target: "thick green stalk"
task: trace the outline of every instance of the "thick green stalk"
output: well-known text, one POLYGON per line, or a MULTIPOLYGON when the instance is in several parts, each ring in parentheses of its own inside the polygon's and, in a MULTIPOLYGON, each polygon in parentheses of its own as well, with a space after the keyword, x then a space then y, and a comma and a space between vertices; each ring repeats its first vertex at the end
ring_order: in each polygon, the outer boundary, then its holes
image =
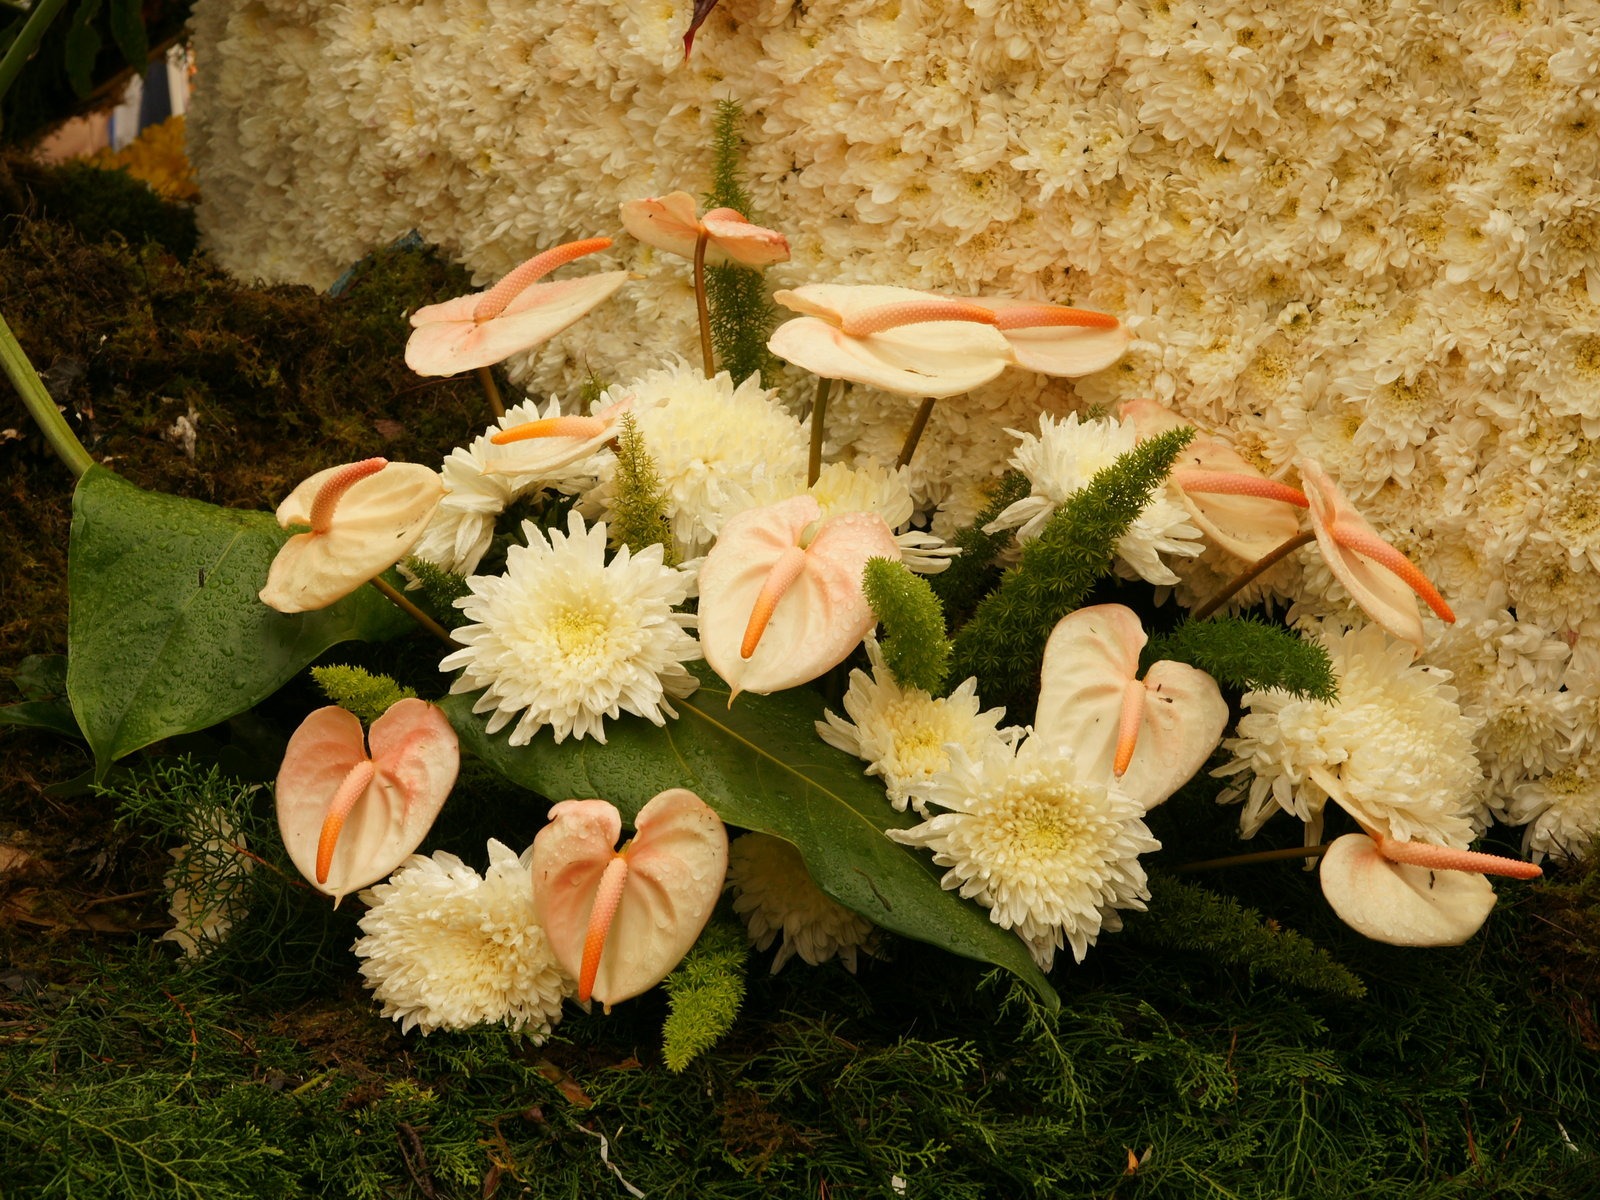
POLYGON ((94 462, 57 407, 5 320, 0 315, 0 363, 30 413, 53 449, 76 478, 80 478, 94 462))
POLYGON ((65 4, 65 0, 39 0, 22 29, 0 60, 0 98, 6 94, 15 81, 25 63, 34 52, 48 27, 65 4))

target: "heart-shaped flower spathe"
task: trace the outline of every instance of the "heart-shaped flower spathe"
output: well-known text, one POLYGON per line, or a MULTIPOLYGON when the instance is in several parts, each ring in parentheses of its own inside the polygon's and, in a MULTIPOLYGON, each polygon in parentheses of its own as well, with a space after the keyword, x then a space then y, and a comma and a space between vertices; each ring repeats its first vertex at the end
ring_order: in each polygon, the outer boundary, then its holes
POLYGON ((420 308, 409 318, 413 329, 405 350, 406 364, 423 376, 447 376, 491 365, 549 340, 615 293, 630 276, 626 271, 606 272, 548 283, 537 282, 546 274, 569 261, 611 246, 609 238, 592 238, 556 246, 524 262, 489 289, 420 308))
POLYGON ((699 633, 705 660, 737 695, 743 690, 764 694, 803 684, 844 660, 872 627, 875 618, 861 585, 867 559, 878 556, 898 561, 902 552, 886 522, 877 513, 845 513, 823 520, 819 502, 808 494, 735 515, 725 525, 699 571, 699 633))
POLYGON ((1354 832, 1336 839, 1321 860, 1319 871, 1322 891, 1339 918, 1365 936, 1392 945, 1427 947, 1461 945, 1480 928, 1495 904, 1495 894, 1485 872, 1528 880, 1542 873, 1537 865, 1502 857, 1354 832))
POLYGON ((1421 597, 1443 621, 1454 623, 1455 615, 1434 586, 1411 561, 1379 536, 1317 462, 1305 457, 1297 461, 1317 541, 1328 566, 1354 600, 1378 625, 1394 636, 1422 648, 1426 637, 1413 593, 1421 597))
POLYGON ((397 563, 419 539, 446 492, 438 472, 416 463, 392 463, 379 457, 321 470, 298 485, 280 505, 275 516, 281 526, 310 525, 310 531, 292 536, 276 554, 259 599, 281 613, 312 611, 329 606, 397 563))
POLYGON ((1108 781, 1149 809, 1164 801, 1195 774, 1221 740, 1230 713, 1217 685, 1208 674, 1181 662, 1163 661, 1153 664, 1142 681, 1137 677, 1140 653, 1147 639, 1137 616, 1123 605, 1105 604, 1080 609, 1063 618, 1051 633, 1043 660, 1041 689, 1033 737, 1071 753, 1087 777, 1108 781))
POLYGON ((1009 345, 1011 363, 1019 368, 1058 377, 1076 378, 1110 367, 1122 357, 1130 341, 1129 331, 1114 315, 1041 302, 1016 299, 979 297, 969 302, 994 313, 994 323, 1009 345))
POLYGON ((437 707, 414 697, 396 702, 371 724, 369 754, 359 718, 341 707, 328 706, 312 712, 289 739, 276 784, 276 806, 280 831, 290 857, 305 878, 335 900, 386 877, 416 849, 432 825, 455 782, 459 764, 458 739, 447 719, 437 707))
POLYGON ((536 835, 532 855, 535 915, 544 928, 558 962, 578 983, 578 1000, 599 999, 608 1011, 613 1004, 637 996, 663 979, 691 948, 709 919, 723 887, 728 859, 727 833, 719 817, 691 791, 679 788, 659 793, 643 806, 634 821, 635 836, 617 850, 622 824, 618 809, 604 800, 566 800, 551 807, 548 824, 536 835))
POLYGON ((789 260, 790 252, 786 238, 780 232, 753 224, 735 209, 723 207, 710 210, 698 217, 695 197, 680 191, 659 197, 623 202, 619 210, 624 228, 641 242, 692 260, 701 235, 707 239, 705 261, 709 264, 734 262, 747 267, 759 267, 789 260))

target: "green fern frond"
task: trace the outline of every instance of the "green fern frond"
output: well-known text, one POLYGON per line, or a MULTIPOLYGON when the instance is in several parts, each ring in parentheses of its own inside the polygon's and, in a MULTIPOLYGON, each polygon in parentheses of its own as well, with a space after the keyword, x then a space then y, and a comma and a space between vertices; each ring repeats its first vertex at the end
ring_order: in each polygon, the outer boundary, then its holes
MULTIPOLYGON (((718 361, 736 385, 750 376, 766 369, 772 360, 766 344, 777 318, 760 271, 730 263, 706 267, 706 287, 712 340, 718 361)), ((728 207, 752 219, 750 197, 743 184, 740 163, 743 145, 739 130, 742 108, 738 102, 724 99, 717 104, 712 133, 713 148, 712 187, 706 198, 708 207, 728 207)))
POLYGON ((883 627, 882 646, 885 662, 901 687, 917 687, 937 697, 943 694, 949 671, 951 646, 945 634, 944 612, 931 586, 902 563, 879 557, 869 559, 864 572, 863 591, 883 627))
POLYGON ((369 725, 394 704, 403 699, 416 697, 415 690, 400 685, 391 677, 371 673, 361 668, 343 664, 311 668, 313 678, 332 702, 355 714, 363 723, 369 725))
POLYGON ((978 677, 980 695, 1015 695, 1037 676, 1046 642, 1056 622, 1081 605, 1096 581, 1110 569, 1117 543, 1162 484, 1183 446, 1194 436, 1193 428, 1183 427, 1144 441, 1097 474, 1054 513, 1037 537, 1024 545, 1019 563, 1005 572, 998 587, 980 603, 971 621, 957 635, 954 645, 954 677, 978 677))
POLYGON ((610 541, 613 546, 627 546, 635 555, 654 543, 663 545, 665 565, 675 566, 678 560, 667 507, 658 472, 633 415, 625 412, 620 419, 616 450, 614 517, 610 527, 610 541))
POLYGON ((749 949, 743 928, 737 921, 715 916, 683 960, 664 981, 670 1012, 663 1028, 663 1049, 665 1065, 674 1073, 682 1072, 692 1060, 716 1044, 733 1025, 745 994, 745 964, 749 949))
POLYGON ((1245 690, 1280 688, 1299 697, 1331 702, 1337 698, 1337 685, 1329 654, 1323 646, 1279 626, 1251 617, 1224 617, 1185 622, 1167 634, 1152 639, 1145 649, 1143 666, 1162 659, 1187 663, 1207 672, 1225 686, 1245 690))

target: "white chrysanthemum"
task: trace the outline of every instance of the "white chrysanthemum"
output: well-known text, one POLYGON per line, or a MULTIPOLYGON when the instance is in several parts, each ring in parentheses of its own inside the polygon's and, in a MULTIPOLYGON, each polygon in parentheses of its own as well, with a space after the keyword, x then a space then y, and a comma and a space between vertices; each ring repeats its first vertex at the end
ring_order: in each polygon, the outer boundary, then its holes
MULTIPOLYGON (((1022 443, 1009 461, 1029 479, 1033 493, 1007 507, 984 528, 987 533, 1016 528, 1019 541, 1035 538, 1058 507, 1088 484, 1094 475, 1134 449, 1137 437, 1131 423, 1114 420, 1094 420, 1080 423, 1075 412, 1059 422, 1047 414, 1041 418, 1039 436, 1010 430, 1022 443)), ((1201 531, 1190 522, 1185 509, 1159 489, 1115 547, 1118 559, 1140 577, 1159 586, 1179 583, 1178 576, 1160 560, 1161 552, 1189 557, 1199 555, 1204 548, 1201 531)))
POLYGON ((537 731, 549 724, 558 743, 570 735, 605 741, 603 721, 629 711, 660 725, 676 714, 667 698, 687 696, 698 683, 681 664, 701 658, 699 646, 685 630, 695 617, 672 610, 688 596, 690 573, 664 565, 662 547, 655 544, 634 555, 625 547, 606 563, 606 526, 600 522, 586 529, 582 516, 572 512, 567 534, 523 523, 527 545, 509 548, 505 575, 470 577, 471 594, 455 602, 474 623, 457 630, 453 636, 464 646, 441 661, 441 670, 463 669, 451 688, 453 694, 485 689, 473 711, 492 712, 486 729, 493 734, 522 713, 508 739, 512 745, 526 744, 537 731))
POLYGON ((366 983, 382 1006, 382 1015, 399 1021, 404 1031, 458 1030, 495 1021, 542 1039, 560 1019, 562 1002, 574 989, 554 957, 542 927, 534 917, 532 880, 528 862, 502 843, 488 841, 489 868, 482 877, 452 854, 414 855, 386 881, 360 894, 369 909, 359 922, 364 935, 353 945, 366 983))
POLYGON ((1547 854, 1559 858, 1578 858, 1586 856, 1600 834, 1600 745, 1592 745, 1583 752, 1569 755, 1554 771, 1516 787, 1506 813, 1508 823, 1526 825, 1522 849, 1537 861, 1547 854))
POLYGON ((534 451, 520 445, 495 446, 490 439, 494 433, 536 420, 563 416, 560 399, 553 396, 542 409, 534 399, 515 405, 467 447, 457 448, 445 459, 440 471, 446 493, 424 533, 412 550, 412 555, 456 574, 472 574, 491 544, 496 520, 520 495, 546 488, 570 494, 581 490, 595 480, 601 456, 593 445, 577 457, 551 454, 551 442, 569 443, 575 439, 551 439, 533 443, 534 451), (531 470, 511 471, 520 458, 526 460, 531 470))
MULTIPOLYGON (((701 372, 681 361, 607 393, 602 404, 633 398, 632 414, 658 474, 681 559, 688 560, 706 552, 727 518, 755 505, 755 494, 767 488, 787 489, 790 495, 804 490, 809 441, 804 427, 776 401, 776 393, 763 388, 758 376, 752 376, 735 388, 726 371, 707 381, 701 372)), ((584 499, 584 511, 613 519, 613 471, 603 469, 599 486, 584 499)))
POLYGON ((169 912, 175 925, 159 939, 176 943, 187 958, 202 957, 225 941, 234 924, 247 913, 246 894, 247 880, 256 863, 246 854, 244 837, 224 814, 215 813, 214 832, 196 845, 180 846, 169 851, 174 861, 162 881, 169 894, 169 912))
POLYGON ((1248 796, 1240 821, 1244 836, 1252 837, 1278 808, 1307 822, 1307 845, 1320 839, 1324 806, 1330 798, 1363 823, 1393 837, 1464 848, 1488 820, 1482 797, 1483 778, 1473 748, 1474 722, 1463 715, 1444 672, 1412 665, 1413 648, 1388 637, 1377 625, 1370 626, 1322 638, 1332 658, 1338 693, 1333 703, 1295 697, 1279 689, 1247 692, 1236 736, 1222 742, 1234 759, 1212 773, 1220 777, 1250 772, 1250 783, 1237 782, 1222 797, 1228 801, 1248 796))
POLYGON ((925 815, 925 802, 915 793, 938 773, 949 768, 951 746, 960 746, 973 759, 983 758, 995 743, 1012 750, 1024 731, 1018 727, 999 728, 1005 709, 996 708, 980 713, 975 678, 966 680, 946 698, 935 698, 919 688, 900 686, 887 666, 878 643, 870 634, 865 642, 873 673, 853 669, 843 703, 850 722, 828 710, 815 728, 824 741, 869 763, 865 773, 883 778, 889 799, 898 811, 905 811, 909 802, 918 814, 925 815))
POLYGON ((1161 848, 1142 821, 1142 806, 1104 781, 1082 779, 1071 756, 1030 739, 1014 751, 1004 748, 975 761, 960 747, 953 747, 950 767, 924 787, 925 801, 946 811, 911 829, 886 831, 894 841, 933 850, 935 864, 949 868, 940 883, 989 909, 992 922, 1019 934, 1042 969, 1050 969, 1056 950, 1067 944, 1079 962, 1102 930, 1121 928, 1116 909, 1142 909, 1149 894, 1138 855, 1161 848))
POLYGON ((747 833, 730 843, 726 883, 734 890, 733 907, 745 923, 749 939, 758 951, 766 951, 781 934, 782 940, 770 969, 775 975, 795 954, 813 967, 837 956, 852 973, 856 968, 858 951, 871 954, 874 928, 870 922, 831 899, 812 880, 796 847, 781 839, 757 833, 747 833))

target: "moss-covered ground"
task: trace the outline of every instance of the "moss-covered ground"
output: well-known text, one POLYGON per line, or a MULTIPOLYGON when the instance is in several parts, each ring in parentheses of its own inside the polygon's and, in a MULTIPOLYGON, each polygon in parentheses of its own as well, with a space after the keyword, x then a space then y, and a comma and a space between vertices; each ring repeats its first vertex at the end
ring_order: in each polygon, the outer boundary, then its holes
MULTIPOLYGON (((1297 863, 1176 876, 1174 866, 1235 848, 1229 820, 1201 784, 1158 810, 1156 909, 1052 975, 1064 1006, 1053 1014, 1004 977, 911 943, 889 942, 855 974, 793 963, 771 978, 757 958, 741 1014, 722 1043, 675 1075, 661 1061, 665 998, 655 992, 603 1016, 573 1012, 544 1046, 500 1032, 405 1036, 370 1005, 351 954, 356 904, 332 912, 279 872, 265 791, 287 721, 317 694, 304 683, 267 712, 144 755, 102 795, 73 785, 87 761, 73 741, 37 731, 0 730, 0 946, 0 1194, 9 1197, 789 1197, 1600 1197, 1600 876, 1570 869, 1534 886, 1510 884, 1483 934, 1459 950, 1405 951, 1366 942, 1334 919, 1297 863), (221 951, 194 965, 163 941, 173 799, 224 807, 265 861, 248 876, 249 912, 221 951)), ((475 385, 417 380, 400 363, 406 309, 460 290, 464 281, 425 253, 380 255, 338 301, 300 289, 243 289, 195 258, 182 211, 110 201, 116 180, 46 174, 14 163, 0 171, 0 308, 95 456, 139 483, 229 505, 267 508, 312 469, 373 452, 431 462, 486 421, 475 385)), ((0 419, 0 669, 65 649, 64 565, 71 484, 7 390, 0 419)), ((484 837, 532 837, 542 806, 470 767, 430 846, 453 849, 481 868, 484 837)))

